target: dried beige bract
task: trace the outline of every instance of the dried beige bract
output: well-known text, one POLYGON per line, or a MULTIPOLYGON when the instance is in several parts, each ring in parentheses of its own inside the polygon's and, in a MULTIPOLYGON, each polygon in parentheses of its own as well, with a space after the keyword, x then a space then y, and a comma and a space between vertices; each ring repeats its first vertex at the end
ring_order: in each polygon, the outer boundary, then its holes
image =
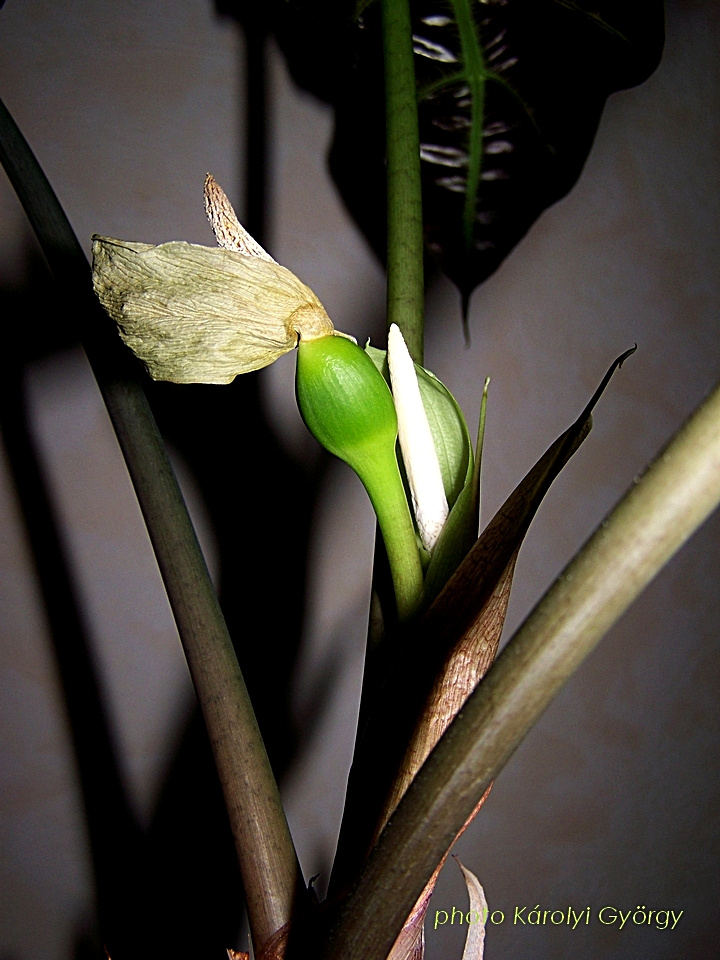
POLYGON ((124 341, 142 361, 153 379, 177 382, 230 383, 236 375, 266 366, 295 346, 299 336, 310 340, 335 333, 333 325, 316 295, 292 273, 269 258, 218 248, 211 248, 183 242, 171 242, 157 246, 94 236, 93 241, 93 287, 105 309, 117 323, 124 341))
POLYGON ((203 192, 207 217, 211 225, 219 246, 228 249, 270 261, 276 262, 264 249, 245 229, 240 222, 229 199, 213 176, 208 172, 205 180, 203 192))

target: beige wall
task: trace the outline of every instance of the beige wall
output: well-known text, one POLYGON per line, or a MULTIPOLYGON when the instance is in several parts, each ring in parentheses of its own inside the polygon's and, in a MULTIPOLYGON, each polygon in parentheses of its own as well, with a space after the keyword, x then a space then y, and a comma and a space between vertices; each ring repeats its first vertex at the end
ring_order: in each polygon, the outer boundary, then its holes
MULTIPOLYGON (((668 43, 662 66, 644 86, 612 97, 582 179, 571 195, 547 213, 471 303, 472 350, 464 349, 455 292, 442 281, 432 292, 426 363, 456 393, 473 428, 483 377, 492 376, 483 506, 487 519, 550 442, 580 411, 612 358, 637 340, 638 352, 618 374, 598 408, 593 434, 548 496, 521 554, 509 619, 513 628, 637 474, 720 375, 717 59, 720 15, 712 0, 672 1, 668 7, 668 43)), ((617 907, 684 910, 676 930, 520 928, 507 921, 488 934, 487 956, 662 958, 710 957, 717 936, 719 779, 717 718, 720 528, 717 515, 693 539, 616 627, 547 712, 497 782, 482 814, 457 847, 460 857, 481 877, 492 909, 617 907)), ((210 244, 199 191, 208 168, 237 197, 243 174, 241 80, 244 60, 241 36, 204 3, 8 0, 0 13, 0 94, 29 139, 83 243, 95 232, 151 242, 178 238, 210 244)), ((80 353, 72 351, 36 362, 27 372, 27 394, 39 444, 57 496, 136 808, 147 822, 177 726, 190 708, 192 693, 154 563, 94 382, 80 353)), ((59 691, 13 486, 3 458, 0 469, 0 956, 18 960, 67 958, 78 925, 91 911, 91 884, 77 788, 59 691)), ((307 877, 326 867, 342 802, 343 765, 349 763, 372 541, 372 518, 359 485, 340 467, 329 472, 315 523, 299 712, 325 657, 343 650, 346 663, 326 703, 326 721, 285 783, 290 815, 307 877)), ((332 122, 326 109, 290 86, 280 58, 273 58, 271 251, 315 290, 340 328, 364 338, 382 310, 382 275, 350 224, 323 167, 332 122)), ((267 411, 282 443, 298 459, 316 455, 292 405, 292 363, 290 358, 261 376, 267 411)), ((30 240, 23 215, 4 177, 0 177, 0 283, 7 293, 24 283, 30 240)), ((428 960, 461 956, 460 930, 435 930, 428 929, 428 960)), ((452 862, 442 878, 430 913, 466 902, 452 862)), ((215 548, 191 477, 185 478, 212 561, 215 548)), ((32 323, 32 317, 4 317, 2 323, 32 323)))

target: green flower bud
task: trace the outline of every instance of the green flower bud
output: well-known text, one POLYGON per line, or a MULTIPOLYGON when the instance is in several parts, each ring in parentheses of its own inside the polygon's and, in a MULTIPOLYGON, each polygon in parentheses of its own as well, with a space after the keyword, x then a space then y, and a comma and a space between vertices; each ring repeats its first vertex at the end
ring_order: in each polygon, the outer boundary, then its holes
POLYGON ((394 402, 386 382, 368 355, 353 341, 342 336, 334 335, 308 340, 301 337, 298 348, 296 392, 300 412, 310 431, 326 449, 350 465, 365 486, 378 518, 390 563, 400 619, 406 619, 413 613, 422 592, 422 572, 414 529, 395 453, 398 426, 394 402))
POLYGON ((316 438, 326 449, 349 464, 365 483, 363 474, 390 469, 394 462, 398 425, 394 402, 386 382, 366 353, 350 339, 340 336, 328 336, 311 340, 301 339, 298 348, 296 387, 298 404, 305 423, 316 438))

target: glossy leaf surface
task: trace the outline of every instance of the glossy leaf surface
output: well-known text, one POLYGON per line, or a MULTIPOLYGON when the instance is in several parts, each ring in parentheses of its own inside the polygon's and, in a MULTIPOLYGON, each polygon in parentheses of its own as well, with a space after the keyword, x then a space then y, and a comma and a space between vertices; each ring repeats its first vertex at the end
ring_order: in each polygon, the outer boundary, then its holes
MULTIPOLYGON (((572 189, 592 145, 606 98, 613 92, 643 82, 658 65, 663 43, 664 23, 662 0, 456 0, 412 0, 412 12, 418 92, 426 246, 467 300, 473 289, 497 268, 542 212, 572 189)), ((334 105, 336 124, 329 165, 347 206, 380 258, 385 256, 385 140, 380 26, 377 2, 355 4, 316 0, 269 6, 268 25, 275 32, 297 83, 334 105)))

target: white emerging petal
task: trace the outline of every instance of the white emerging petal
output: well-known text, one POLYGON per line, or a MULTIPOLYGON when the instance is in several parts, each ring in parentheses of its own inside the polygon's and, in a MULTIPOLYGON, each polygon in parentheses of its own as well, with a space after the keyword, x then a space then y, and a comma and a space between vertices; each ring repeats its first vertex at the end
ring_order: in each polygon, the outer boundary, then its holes
POLYGON ((426 550, 432 551, 447 518, 448 508, 440 468, 429 425, 420 394, 414 365, 398 325, 392 324, 388 336, 388 360, 393 396, 397 413, 399 440, 411 493, 413 507, 421 540, 426 550))

